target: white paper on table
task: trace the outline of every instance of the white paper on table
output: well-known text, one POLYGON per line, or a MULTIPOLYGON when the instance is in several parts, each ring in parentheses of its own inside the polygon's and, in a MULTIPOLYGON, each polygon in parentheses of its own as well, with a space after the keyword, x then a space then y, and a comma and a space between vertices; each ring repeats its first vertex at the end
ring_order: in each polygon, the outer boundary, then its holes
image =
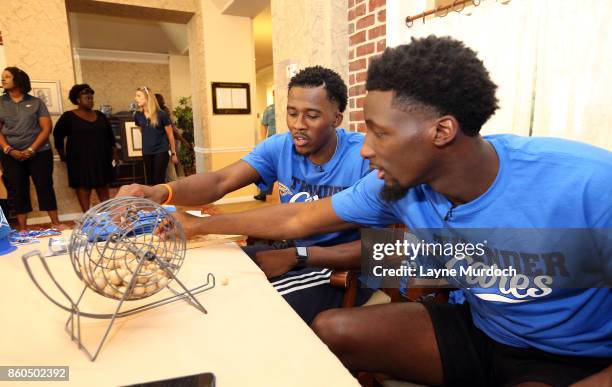
POLYGON ((187 210, 185 212, 193 216, 200 217, 207 217, 211 215, 206 213, 202 214, 201 211, 195 210, 187 210))

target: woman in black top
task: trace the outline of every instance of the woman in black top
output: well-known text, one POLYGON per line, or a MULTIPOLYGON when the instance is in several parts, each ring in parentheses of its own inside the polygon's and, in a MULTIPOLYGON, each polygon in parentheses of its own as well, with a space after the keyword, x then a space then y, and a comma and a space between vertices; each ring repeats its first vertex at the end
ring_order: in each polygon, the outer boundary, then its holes
POLYGON ((101 202, 109 199, 109 192, 108 185, 114 178, 113 172, 112 159, 118 160, 118 153, 115 144, 115 138, 110 123, 104 114, 94 109, 94 91, 88 84, 77 84, 70 89, 69 98, 78 108, 65 112, 56 123, 54 131, 54 142, 61 159, 66 162, 68 173, 69 186, 75 189, 79 203, 84 213, 90 206, 91 192, 94 188, 101 202))
POLYGON ((51 133, 52 123, 47 108, 41 99, 27 94, 32 89, 29 77, 24 71, 16 67, 6 67, 2 73, 2 85, 5 93, 0 97, 0 145, 3 151, 0 155, 0 160, 9 193, 9 198, 17 215, 19 229, 24 231, 27 227, 27 213, 32 211, 29 183, 31 177, 36 190, 40 211, 47 211, 53 226, 62 229, 66 228, 59 221, 52 176, 53 170, 53 156, 48 138, 51 133))
POLYGON ((135 100, 139 108, 134 117, 136 125, 140 127, 142 135, 142 147, 143 159, 145 167, 145 180, 146 184, 151 185, 165 183, 166 171, 169 159, 176 165, 178 161, 172 125, 170 119, 166 113, 160 109, 154 94, 150 88, 144 86, 137 89, 135 96, 135 100), (168 150, 172 151, 169 158, 168 150))

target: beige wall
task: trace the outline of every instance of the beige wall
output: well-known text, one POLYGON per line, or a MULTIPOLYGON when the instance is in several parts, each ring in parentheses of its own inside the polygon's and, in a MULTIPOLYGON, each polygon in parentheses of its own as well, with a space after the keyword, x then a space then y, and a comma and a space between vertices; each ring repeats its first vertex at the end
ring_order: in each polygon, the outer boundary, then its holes
POLYGON ((6 61, 5 50, 3 45, 0 45, 0 69, 3 69, 8 66, 7 65, 6 61))
POLYGON ((271 66, 263 69, 256 73, 256 87, 255 110, 256 114, 260 116, 267 105, 268 105, 266 92, 268 88, 274 86, 274 80, 273 67, 271 66))
MULTIPOLYGON (((194 100, 194 119, 199 122, 203 130, 196 131, 196 144, 198 152, 196 154, 197 170, 200 172, 220 169, 238 160, 254 147, 255 141, 255 110, 253 105, 255 98, 255 59, 251 18, 245 17, 222 15, 212 0, 201 0, 201 21, 189 22, 190 43, 203 38, 204 45, 194 49, 190 46, 189 53, 191 68, 192 85, 200 90, 198 98, 194 100), (212 113, 212 82, 240 82, 249 83, 251 90, 251 114, 233 115, 217 115, 212 113)), ((257 192, 255 186, 251 185, 237 192, 230 194, 228 198, 245 196, 250 196, 257 192)))
MULTIPOLYGON (((211 82, 238 82, 250 84, 251 98, 251 104, 253 105, 255 84, 254 46, 250 18, 222 15, 211 0, 203 0, 205 59, 204 66, 207 78, 207 96, 212 96, 211 82)), ((225 147, 248 147, 254 145, 254 135, 253 122, 255 113, 252 105, 251 108, 252 114, 234 115, 217 115, 212 113, 212 102, 208 107, 210 134, 210 143, 212 148, 225 147)))
MULTIPOLYGON (((288 63, 296 63, 299 69, 310 66, 319 65, 327 67, 337 71, 348 85, 348 41, 347 0, 271 0, 272 14, 274 76, 275 82, 277 131, 281 132, 287 130, 285 122, 288 79, 285 68, 288 63)), ((345 113, 344 128, 348 122, 348 118, 345 113)))
POLYGON ((209 171, 211 168, 211 160, 210 155, 207 155, 197 150, 210 146, 210 142, 208 134, 208 110, 209 98, 206 92, 207 77, 203 64, 205 60, 204 38, 203 15, 203 9, 200 4, 196 10, 196 14, 187 24, 189 47, 189 56, 192 100, 194 127, 194 140, 196 148, 195 159, 196 169, 198 172, 209 171))
POLYGON ((180 98, 183 97, 188 97, 192 95, 191 87, 191 83, 189 63, 189 57, 184 55, 170 55, 169 60, 170 92, 168 96, 166 102, 172 110, 177 106, 180 98))
MULTIPOLYGON (((0 20, 0 31, 2 31, 7 66, 18 66, 28 73, 32 80, 51 80, 60 82, 61 91, 64 109, 71 106, 68 98, 68 92, 74 83, 74 76, 66 9, 64 0, 29 0, 27 3, 21 0, 2 0, 2 16, 0 20)), ((58 159, 54 165, 54 180, 60 213, 80 212, 79 208, 72 190, 68 188, 65 166, 58 159)), ((47 215, 36 211, 29 216, 34 217, 47 215)), ((35 203, 35 195, 32 191, 33 203, 35 203)))
POLYGON ((71 106, 67 98, 69 90, 74 83, 74 77, 72 59, 65 4, 65 0, 30 0, 26 2, 19 0, 2 0, 2 16, 0 20, 0 30, 3 36, 7 65, 20 67, 29 74, 30 78, 34 80, 56 80, 60 82, 64 106, 71 106))
MULTIPOLYGON (((254 101, 256 80, 255 75, 254 48, 251 19, 247 17, 229 16, 221 14, 217 6, 210 0, 201 0, 202 10, 203 34, 204 47, 201 56, 204 60, 202 67, 204 71, 205 98, 209 101, 201 112, 205 118, 204 122, 207 126, 203 132, 203 137, 200 143, 196 142, 197 148, 205 153, 200 153, 199 158, 208 161, 203 170, 218 170, 238 160, 254 146, 256 131, 254 125, 255 118, 254 101), (251 114, 237 115, 213 115, 211 98, 212 92, 211 82, 234 82, 249 83, 251 94, 251 114), (241 151, 227 153, 231 149, 237 149, 241 151)), ((232 197, 252 195, 256 191, 253 185, 240 192, 232 194, 232 197)))
POLYGON ((81 60, 81 70, 83 82, 88 83, 95 91, 95 106, 98 107, 103 104, 111 104, 113 112, 126 111, 133 100, 136 87, 148 86, 156 93, 160 93, 169 100, 171 95, 170 86, 170 73, 168 64, 138 63, 106 61, 81 60))
MULTIPOLYGON (((69 89, 75 82, 75 73, 68 26, 66 6, 70 9, 91 5, 91 13, 107 14, 108 10, 115 10, 113 15, 133 17, 134 13, 142 14, 145 18, 187 23, 189 38, 191 92, 193 100, 196 144, 201 151, 197 155, 197 167, 199 171, 217 169, 239 159, 254 145, 255 132, 254 128, 255 114, 236 116, 216 116, 212 114, 210 82, 216 81, 237 82, 248 82, 251 86, 251 101, 254 102, 255 84, 255 72, 251 18, 221 15, 219 9, 209 0, 110 0, 85 2, 78 0, 2 0, 3 15, 0 19, 0 29, 3 35, 7 65, 16 65, 25 69, 33 79, 60 81, 64 107, 68 109, 71 105, 67 98, 69 89), (140 6, 144 9, 132 8, 127 6, 140 6), (221 147, 220 155, 216 154, 221 147)), ((84 60, 79 73, 84 81, 91 82, 96 91, 96 106, 108 99, 113 101, 115 111, 124 109, 132 97, 134 87, 145 83, 172 96, 168 80, 160 84, 154 83, 165 76, 161 74, 153 80, 133 79, 134 74, 143 73, 141 63, 137 72, 132 72, 132 78, 122 81, 129 84, 126 92, 115 89, 118 82, 114 82, 113 94, 123 96, 116 100, 105 92, 110 84, 97 76, 102 68, 115 67, 110 72, 130 64, 111 65, 112 62, 100 63, 93 68, 84 60)), ((54 177, 60 215, 80 212, 73 191, 68 188, 64 164, 56 160, 54 177)), ((256 190, 252 186, 236 195, 243 196, 256 190)), ((29 217, 38 217, 46 215, 35 211, 29 217)), ((166 80, 171 76, 166 65, 166 80)), ((148 73, 159 73, 154 69, 148 73)))

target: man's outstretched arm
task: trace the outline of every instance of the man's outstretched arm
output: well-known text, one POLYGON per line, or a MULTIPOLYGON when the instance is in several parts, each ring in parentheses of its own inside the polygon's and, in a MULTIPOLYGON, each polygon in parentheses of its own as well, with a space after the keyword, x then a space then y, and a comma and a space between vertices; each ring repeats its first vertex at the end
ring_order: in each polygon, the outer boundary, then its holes
MULTIPOLYGON (((257 182, 260 178, 259 173, 254 168, 244 161, 240 160, 226 167, 214 172, 194 174, 186 178, 169 183, 172 190, 172 197, 171 204, 191 206, 208 204, 221 198, 226 194, 253 183, 257 182)), ((168 198, 169 190, 163 185, 149 186, 137 184, 126 185, 121 188, 116 196, 134 196, 147 198, 158 203, 162 203, 168 198)))
POLYGON ((245 212, 212 216, 204 218, 199 218, 183 213, 173 214, 182 225, 188 238, 195 235, 214 234, 236 234, 247 235, 260 238, 277 240, 302 238, 312 235, 350 229, 358 226, 344 221, 337 216, 332 207, 331 197, 320 200, 306 203, 279 204, 245 212))

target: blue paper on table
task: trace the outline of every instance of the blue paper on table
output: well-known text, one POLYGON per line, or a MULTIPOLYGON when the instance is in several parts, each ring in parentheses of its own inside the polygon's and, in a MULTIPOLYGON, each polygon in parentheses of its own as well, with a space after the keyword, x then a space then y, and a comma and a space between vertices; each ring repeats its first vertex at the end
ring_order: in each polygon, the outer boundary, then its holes
POLYGON ((105 241, 111 234, 118 234, 122 236, 132 236, 152 233, 160 222, 165 218, 167 213, 177 212, 175 206, 163 206, 154 211, 139 211, 131 216, 127 221, 123 222, 121 228, 117 221, 110 218, 108 213, 102 213, 93 218, 86 219, 81 228, 84 233, 88 234, 88 242, 96 242, 105 241))

